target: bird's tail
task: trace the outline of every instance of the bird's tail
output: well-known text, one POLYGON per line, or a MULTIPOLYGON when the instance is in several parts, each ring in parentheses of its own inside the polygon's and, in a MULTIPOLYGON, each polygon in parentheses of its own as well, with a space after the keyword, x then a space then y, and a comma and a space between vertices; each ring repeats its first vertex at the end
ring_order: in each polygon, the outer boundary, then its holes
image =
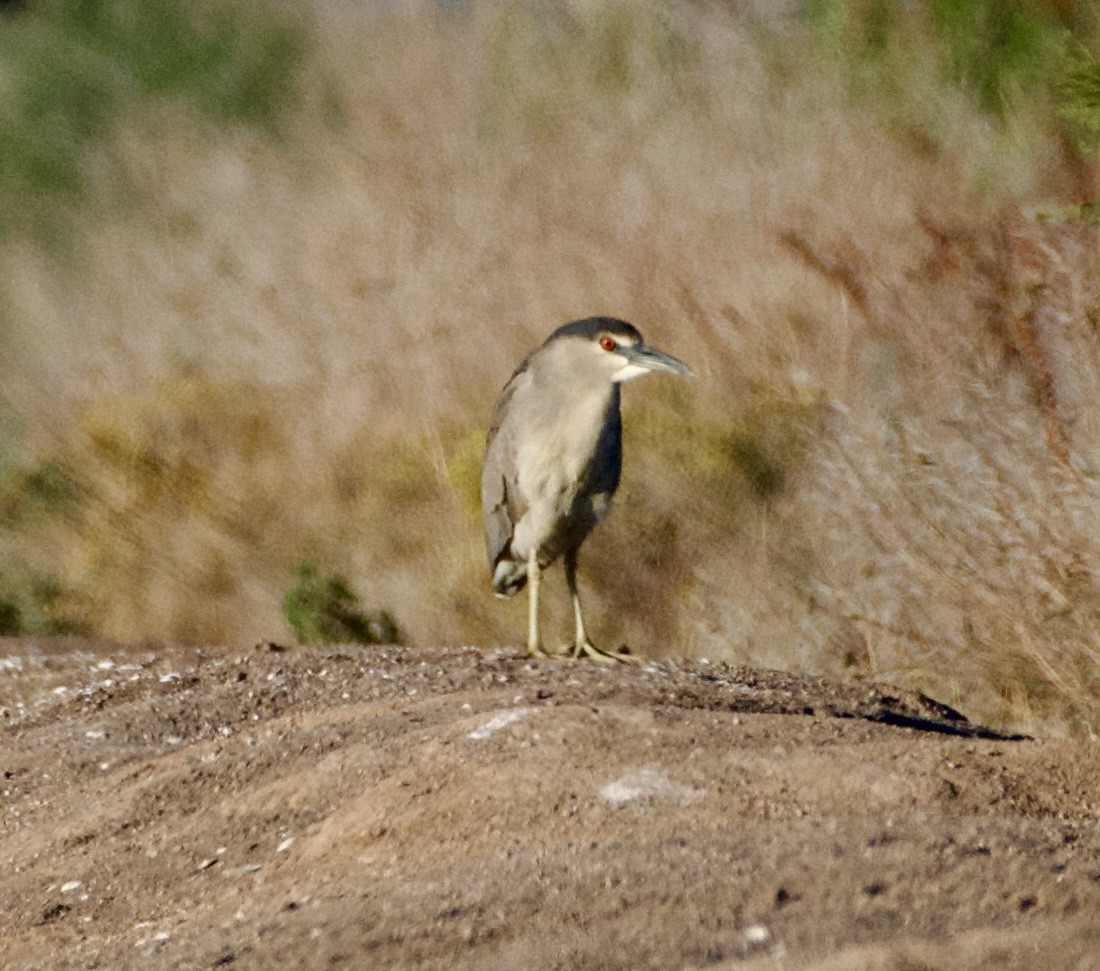
POLYGON ((497 597, 511 597, 524 588, 527 582, 527 567, 525 562, 504 558, 497 562, 492 579, 492 585, 497 597))

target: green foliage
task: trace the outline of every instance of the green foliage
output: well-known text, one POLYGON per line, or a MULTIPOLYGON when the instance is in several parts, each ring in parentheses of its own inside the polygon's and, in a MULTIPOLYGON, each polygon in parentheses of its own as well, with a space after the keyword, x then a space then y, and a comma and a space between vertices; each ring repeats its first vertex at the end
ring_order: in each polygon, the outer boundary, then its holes
POLYGON ((0 407, 0 555, 6 568, 0 574, 0 635, 78 633, 87 627, 75 617, 80 613, 73 593, 53 574, 39 572, 11 550, 20 535, 28 538, 38 554, 43 527, 53 518, 70 516, 75 510, 79 497, 79 486, 66 465, 52 457, 28 462, 21 449, 22 427, 14 411, 0 407))
POLYGON ((1100 65, 1083 45, 1073 44, 1067 48, 1065 62, 1058 86, 1059 112, 1070 124, 1082 148, 1090 150, 1100 145, 1100 65))
POLYGON ((52 245, 64 241, 72 209, 111 183, 126 181, 120 162, 111 159, 112 138, 125 122, 175 103, 192 108, 215 125, 247 125, 276 135, 299 96, 307 43, 302 27, 268 3, 178 3, 173 0, 44 0, 22 15, 5 21, 0 32, 0 238, 23 236, 52 245))
POLYGON ((915 53, 928 46, 944 80, 974 95, 984 112, 1004 117, 1024 100, 1046 97, 1055 81, 1052 66, 1067 30, 1083 35, 1090 28, 1086 3, 1036 4, 1026 0, 931 0, 924 4, 902 5, 893 0, 864 0, 854 3, 837 0, 810 0, 803 9, 821 44, 848 73, 850 78, 864 83, 868 90, 881 91, 884 85, 895 96, 907 87, 897 74, 906 72, 906 63, 920 59, 915 53))
POLYGON ((118 110, 117 93, 109 73, 101 70, 96 57, 61 34, 52 42, 41 27, 7 26, 0 36, 0 67, 3 77, 0 116, 0 239, 16 234, 53 241, 64 230, 64 207, 82 200, 87 190, 87 164, 110 133, 112 119, 118 110))
POLYGON ((395 644, 401 642, 401 634, 393 616, 386 611, 364 612, 360 606, 360 598, 352 591, 342 576, 321 574, 313 564, 304 561, 295 568, 296 582, 282 600, 283 615, 302 644, 349 642, 367 644, 395 644))
POLYGON ((1049 56, 1064 28, 1063 23, 1051 13, 1029 0, 930 0, 929 5, 944 68, 950 78, 976 92, 985 110, 1001 114, 1009 108, 1018 91, 1044 81, 1049 56))
POLYGON ((0 577, 0 635, 37 635, 44 636, 88 633, 88 627, 75 617, 74 595, 55 576, 32 574, 23 581, 17 581, 6 575, 0 577))
POLYGON ((85 45, 146 96, 183 98, 216 122, 250 124, 276 131, 282 120, 282 112, 296 100, 295 77, 305 52, 305 38, 300 28, 278 14, 274 6, 223 4, 183 4, 167 0, 59 0, 49 7, 60 30, 85 45))
POLYGON ((15 601, 4 596, 0 596, 0 635, 7 636, 22 633, 21 622, 21 614, 18 605, 15 601))
POLYGON ((886 52, 899 25, 900 13, 898 5, 890 0, 870 0, 857 4, 840 2, 836 0, 806 0, 803 6, 804 15, 815 31, 818 41, 836 58, 846 58, 856 62, 874 59, 886 52))
POLYGON ((25 523, 41 516, 64 515, 74 510, 82 490, 71 469, 55 458, 46 458, 26 468, 18 468, 10 471, 9 475, 0 480, 0 509, 7 524, 25 523))

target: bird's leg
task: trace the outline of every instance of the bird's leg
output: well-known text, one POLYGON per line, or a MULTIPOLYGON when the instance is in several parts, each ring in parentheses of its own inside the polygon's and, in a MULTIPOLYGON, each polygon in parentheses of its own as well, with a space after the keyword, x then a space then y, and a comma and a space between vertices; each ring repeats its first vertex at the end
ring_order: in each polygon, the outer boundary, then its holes
POLYGON ((564 570, 574 609, 575 627, 575 637, 572 655, 576 658, 587 656, 600 662, 637 662, 638 658, 628 653, 601 649, 593 644, 586 634, 577 582, 577 553, 575 549, 564 556, 564 570))
POLYGON ((541 645, 539 630, 538 614, 541 577, 541 569, 538 562, 537 550, 533 550, 528 557, 527 572, 529 591, 528 657, 542 657, 547 656, 541 645))

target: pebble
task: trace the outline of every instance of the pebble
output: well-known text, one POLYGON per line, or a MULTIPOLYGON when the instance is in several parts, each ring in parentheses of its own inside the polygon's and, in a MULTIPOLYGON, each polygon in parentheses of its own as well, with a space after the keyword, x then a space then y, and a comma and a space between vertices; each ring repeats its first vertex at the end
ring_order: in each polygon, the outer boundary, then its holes
POLYGON ((753 947, 758 947, 769 942, 771 938, 771 934, 768 928, 760 924, 747 927, 743 933, 743 939, 746 945, 753 947))
POLYGON ((476 741, 485 740, 497 731, 517 721, 531 713, 535 709, 528 707, 521 707, 508 711, 500 712, 480 727, 467 734, 467 738, 476 741))

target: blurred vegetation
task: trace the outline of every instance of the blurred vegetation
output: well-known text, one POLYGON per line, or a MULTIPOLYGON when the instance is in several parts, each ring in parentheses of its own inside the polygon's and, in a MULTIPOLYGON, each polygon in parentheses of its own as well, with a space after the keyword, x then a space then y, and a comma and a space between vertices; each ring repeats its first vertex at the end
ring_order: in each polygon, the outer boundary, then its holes
POLYGON ((1095 27, 1095 9, 1082 0, 1059 3, 1037 3, 1032 0, 928 0, 924 3, 901 4, 894 0, 807 0, 803 8, 821 43, 846 69, 864 74, 864 80, 885 81, 902 61, 912 63, 915 53, 931 54, 944 80, 972 94, 985 110, 1004 118, 1024 101, 1046 97, 1058 80, 1059 51, 1063 48, 1067 34, 1084 33, 1095 27))
POLYGON ((23 435, 23 423, 15 409, 0 397, 0 482, 4 479, 18 462, 20 446, 23 435))
MULTIPOLYGON (((120 587, 135 591, 170 584, 204 597, 206 609, 195 611, 196 633, 239 595, 249 578, 237 574, 231 563, 246 550, 256 569, 273 571, 286 563, 283 545, 319 545, 304 522, 285 522, 288 513, 269 491, 280 489, 276 472, 292 451, 295 428, 263 406, 264 390, 245 382, 217 382, 190 373, 160 382, 150 393, 101 398, 80 417, 80 432, 64 453, 14 465, 0 480, 0 563, 7 559, 14 585, 0 584, 0 616, 6 628, 22 633, 111 632, 134 622, 148 608, 117 596, 120 587), (62 567, 74 578, 71 586, 37 568, 62 567), (21 536, 34 540, 29 551, 16 540, 21 536)), ((364 643, 400 643, 402 634, 388 611, 365 612, 342 576, 322 574, 308 561, 295 567, 296 584, 282 599, 283 615, 303 644, 335 639, 364 643)), ((429 502, 419 451, 393 448, 377 454, 379 477, 370 484, 390 503, 429 502)), ((353 490, 343 498, 353 504, 358 495, 353 490)))
POLYGON ((38 0, 0 20, 0 241, 17 235, 52 246, 66 242, 72 208, 116 190, 126 182, 125 162, 113 143, 123 126, 182 106, 218 128, 245 126, 275 135, 282 132, 302 93, 302 73, 308 52, 308 35, 300 21, 272 2, 176 2, 172 0, 38 0))
MULTIPOLYGON (((1068 130, 1086 153, 1090 146, 1084 136, 1096 114, 1088 106, 1095 98, 1086 43, 1100 32, 1100 13, 1088 0, 1034 3, 1029 0, 931 0, 904 5, 893 0, 807 0, 804 10, 819 49, 828 53, 851 93, 885 113, 895 135, 921 152, 937 155, 946 151, 946 133, 960 96, 973 103, 986 118, 994 121, 1002 152, 1033 157, 1035 165, 1068 130)), ((1072 148, 1073 139, 1066 139, 1060 151, 1072 148)))
POLYGON ((748 402, 718 419, 693 416, 687 393, 682 387, 663 391, 651 390, 647 400, 638 404, 638 433, 628 424, 625 443, 631 454, 652 450, 662 462, 677 469, 706 494, 722 495, 725 501, 768 503, 779 498, 800 474, 823 420, 822 402, 812 395, 797 397, 758 387, 748 402))
POLYGON ((489 140, 515 134, 529 135, 543 141, 560 137, 575 112, 604 111, 618 113, 638 104, 638 92, 650 94, 656 81, 665 94, 650 110, 681 110, 701 98, 703 90, 691 76, 697 60, 697 43, 674 25, 672 3, 637 4, 616 0, 595 4, 544 4, 510 3, 501 6, 490 41, 488 70, 478 131, 489 140))
POLYGON ((402 644, 402 637, 394 618, 387 611, 367 612, 360 607, 360 598, 350 588, 344 578, 336 574, 321 574, 312 563, 302 562, 295 568, 296 580, 294 586, 287 592, 282 601, 283 614, 301 644, 345 643, 374 644, 402 644))
POLYGON ((1100 144, 1100 64, 1082 44, 1072 43, 1068 47, 1058 89, 1061 114, 1071 124, 1083 151, 1094 151, 1100 144))
POLYGON ((21 571, 14 571, 20 579, 11 580, 0 572, 0 635, 39 635, 89 634, 90 630, 73 612, 75 604, 72 591, 67 589, 58 578, 50 575, 27 574, 21 571))
MULTIPOLYGON (((698 371, 696 382, 649 378, 624 390, 626 462, 615 513, 583 549, 580 577, 599 642, 851 677, 877 677, 924 690, 983 719, 1028 730, 1095 732, 1100 683, 1094 632, 1100 620, 1100 340, 1100 229, 1077 215, 1097 191, 1100 167, 1087 153, 1100 139, 1100 24, 1086 2, 811 0, 801 6, 598 0, 585 4, 311 5, 308 26, 290 4, 152 0, 39 1, 4 19, 0 35, 0 330, 0 629, 249 644, 292 628, 300 641, 519 642, 526 605, 491 598, 480 530, 479 480, 487 412, 515 362, 564 319, 600 311, 622 315, 698 371), (320 58, 344 95, 345 124, 333 127, 308 93, 320 58), (76 211, 90 245, 82 268, 22 244, 62 240, 76 211), (132 178, 157 206, 133 206, 129 221, 102 218, 132 178)), ((544 598, 548 631, 573 622, 556 570, 544 598)))
POLYGON ((460 437, 453 450, 447 466, 447 477, 449 485, 454 489, 461 501, 466 514, 472 522, 479 522, 481 515, 481 499, 480 494, 482 465, 485 443, 485 431, 476 427, 460 437))

